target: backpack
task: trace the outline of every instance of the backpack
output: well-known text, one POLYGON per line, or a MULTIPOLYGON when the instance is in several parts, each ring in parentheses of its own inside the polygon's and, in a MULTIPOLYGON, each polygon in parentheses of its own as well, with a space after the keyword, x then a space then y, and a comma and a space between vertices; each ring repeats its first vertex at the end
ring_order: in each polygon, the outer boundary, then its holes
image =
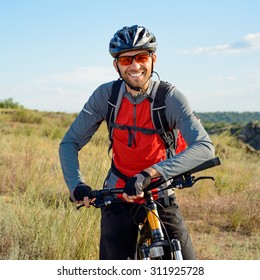
MULTIPOLYGON (((141 133, 142 132, 146 134, 157 133, 161 138, 165 144, 167 152, 167 156, 169 157, 185 149, 187 145, 179 131, 176 129, 170 128, 165 115, 165 96, 168 91, 172 88, 171 84, 166 82, 160 81, 154 97, 147 96, 148 99, 152 104, 151 108, 152 112, 152 119, 155 129, 141 129, 141 133)), ((112 88, 112 93, 110 98, 108 101, 108 110, 106 118, 109 135, 109 139, 111 143, 109 149, 110 150, 112 146, 112 140, 113 128, 118 127, 115 123, 116 116, 116 108, 119 108, 118 100, 120 88, 123 81, 122 79, 119 79, 113 83, 112 88)), ((140 131, 140 128, 131 127, 132 130, 136 130, 140 131)), ((128 129, 128 127, 120 127, 120 129, 128 129)))

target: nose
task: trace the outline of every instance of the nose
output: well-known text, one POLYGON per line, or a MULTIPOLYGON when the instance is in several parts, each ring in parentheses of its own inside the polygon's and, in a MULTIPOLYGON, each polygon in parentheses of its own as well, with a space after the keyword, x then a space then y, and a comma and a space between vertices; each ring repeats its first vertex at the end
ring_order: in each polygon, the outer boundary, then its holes
POLYGON ((140 64, 134 59, 136 58, 134 58, 131 65, 129 66, 134 68, 136 69, 139 69, 140 68, 140 64))

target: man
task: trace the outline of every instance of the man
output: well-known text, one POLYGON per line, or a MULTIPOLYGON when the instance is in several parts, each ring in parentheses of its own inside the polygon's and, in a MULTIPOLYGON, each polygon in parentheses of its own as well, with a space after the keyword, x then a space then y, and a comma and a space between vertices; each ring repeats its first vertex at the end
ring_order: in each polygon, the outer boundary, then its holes
MULTIPOLYGON (((125 27, 115 33, 110 42, 109 49, 110 53, 114 59, 113 64, 123 82, 121 86, 119 94, 123 98, 115 121, 112 138, 112 151, 113 157, 112 166, 104 183, 104 187, 124 187, 123 199, 130 203, 119 203, 102 209, 101 218, 100 259, 130 259, 134 257, 135 253, 138 228, 130 215, 130 211, 135 206, 132 202, 140 200, 143 194, 142 190, 155 178, 162 176, 167 180, 171 177, 185 172, 209 159, 214 158, 214 149, 211 141, 198 119, 194 116, 187 100, 183 94, 174 87, 170 88, 165 97, 165 115, 170 128, 174 128, 180 131, 188 146, 183 152, 167 158, 166 146, 158 134, 146 134, 139 128, 154 129, 151 113, 151 104, 156 82, 152 80, 153 69, 156 62, 156 54, 157 44, 155 36, 144 27, 135 25, 130 27, 125 27)), ((111 95, 113 81, 101 85, 94 92, 62 140, 60 147, 60 158, 64 177, 70 191, 72 200, 85 203, 86 207, 89 207, 91 187, 84 182, 80 174, 78 158, 78 151, 87 144, 98 128, 101 122, 106 119, 108 107, 108 101, 111 95)), ((158 209, 161 217, 165 223, 168 234, 171 239, 176 237, 180 240, 184 259, 196 259, 191 241, 173 192, 161 194, 158 199, 165 209, 158 209)), ((142 208, 137 215, 139 219, 143 219, 144 210, 142 208)))

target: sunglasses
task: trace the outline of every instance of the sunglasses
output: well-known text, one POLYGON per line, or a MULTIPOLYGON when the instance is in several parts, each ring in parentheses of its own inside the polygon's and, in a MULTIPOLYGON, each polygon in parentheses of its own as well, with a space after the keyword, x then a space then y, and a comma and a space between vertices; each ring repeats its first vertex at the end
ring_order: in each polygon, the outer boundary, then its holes
POLYGON ((120 65, 124 66, 128 66, 132 64, 133 60, 140 64, 145 63, 149 60, 149 57, 153 54, 151 53, 142 53, 131 56, 121 56, 115 59, 120 65))

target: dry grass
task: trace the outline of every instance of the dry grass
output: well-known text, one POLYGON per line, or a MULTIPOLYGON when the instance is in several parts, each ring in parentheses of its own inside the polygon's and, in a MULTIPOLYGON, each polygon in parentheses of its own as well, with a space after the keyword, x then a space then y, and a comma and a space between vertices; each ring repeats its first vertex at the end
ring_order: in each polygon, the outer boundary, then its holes
MULTIPOLYGON (((0 114, 0 159, 0 174, 1 178, 0 187, 0 259, 98 259, 99 223, 99 210, 93 209, 78 211, 68 200, 68 192, 65 186, 61 172, 58 156, 58 147, 60 139, 75 116, 58 113, 54 114, 30 111, 16 115, 17 111, 10 111, 0 114), (31 114, 32 118, 27 116, 31 114)), ((177 194, 197 252, 198 258, 203 259, 260 259, 259 248, 259 191, 260 187, 259 178, 260 171, 259 156, 247 152, 246 148, 227 135, 223 135, 214 138, 218 154, 222 161, 222 165, 202 173, 215 176, 215 181, 199 182, 196 188, 188 190, 180 190, 177 194)), ((96 188, 101 187, 110 163, 107 153, 107 133, 104 125, 89 145, 80 153, 81 169, 89 184, 96 188)))
POLYGON ((214 137, 213 139, 217 149, 217 153, 220 157, 222 162, 221 166, 203 172, 203 175, 214 175, 215 181, 200 181, 195 188, 178 192, 179 201, 181 205, 183 213, 187 220, 197 253, 200 259, 260 259, 260 239, 259 235, 260 219, 259 200, 260 202, 260 183, 259 178, 260 170, 259 159, 258 155, 248 154, 246 147, 224 133, 223 135, 214 137))

